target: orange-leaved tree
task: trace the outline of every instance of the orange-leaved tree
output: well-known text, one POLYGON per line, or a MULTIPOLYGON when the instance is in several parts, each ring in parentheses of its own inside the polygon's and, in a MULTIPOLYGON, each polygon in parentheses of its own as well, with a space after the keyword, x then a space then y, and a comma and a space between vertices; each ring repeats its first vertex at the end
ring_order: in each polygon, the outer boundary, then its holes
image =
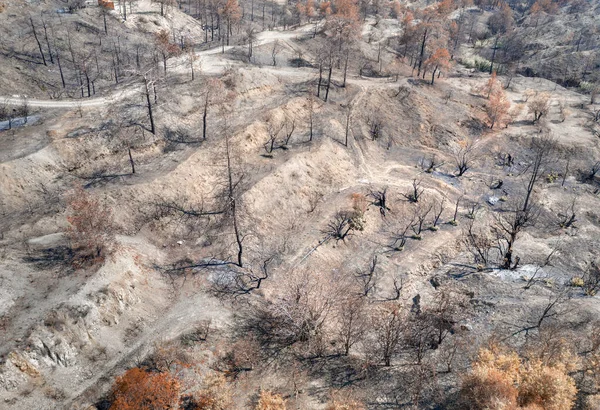
POLYGON ((162 55, 163 59, 163 70, 166 77, 167 71, 167 59, 180 53, 181 49, 177 44, 171 43, 171 39, 168 31, 164 29, 155 34, 155 43, 157 48, 162 55))
POLYGON ((220 16, 225 20, 227 24, 226 29, 226 44, 229 45, 230 43, 230 37, 233 33, 232 26, 236 24, 240 21, 242 16, 242 12, 239 4, 237 0, 227 0, 224 5, 219 11, 220 16))
POLYGON ((510 123, 510 117, 509 112, 511 105, 509 100, 507 99, 506 94, 502 88, 498 87, 493 89, 490 94, 488 103, 485 108, 491 130, 496 124, 504 124, 506 125, 510 123))
POLYGON ((180 385, 178 380, 169 373, 162 373, 148 372, 138 368, 132 368, 124 374, 116 379, 112 392, 114 400, 110 408, 112 410, 160 410, 175 409, 179 408, 180 385))
POLYGON ((425 66, 423 76, 427 70, 431 70, 431 83, 433 86, 436 73, 444 71, 450 69, 450 54, 446 48, 437 48, 433 54, 425 61, 424 66, 425 66))
POLYGON ((70 195, 67 213, 67 220, 69 224, 66 233, 75 256, 74 263, 80 266, 101 262, 113 251, 114 233, 115 229, 112 212, 110 208, 101 204, 98 198, 79 187, 70 195))

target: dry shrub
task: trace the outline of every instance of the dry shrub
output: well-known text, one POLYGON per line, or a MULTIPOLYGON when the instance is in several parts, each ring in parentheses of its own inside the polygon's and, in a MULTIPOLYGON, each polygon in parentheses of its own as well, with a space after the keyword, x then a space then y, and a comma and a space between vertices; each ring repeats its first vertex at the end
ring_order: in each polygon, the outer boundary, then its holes
POLYGON ((324 410, 365 410, 366 408, 364 404, 358 399, 351 394, 348 393, 344 394, 338 391, 332 393, 331 397, 326 406, 324 410))
POLYGON ((232 393, 228 384, 224 376, 217 374, 211 374, 206 377, 203 382, 203 388, 193 394, 194 405, 199 409, 206 410, 225 410, 233 408, 233 404, 232 393))
POLYGON ((464 378, 461 393, 461 398, 466 409, 475 410, 511 410, 517 408, 517 401, 518 391, 514 384, 518 383, 520 360, 516 353, 504 354, 493 348, 481 350, 471 373, 464 378))
POLYGON ((156 409, 177 409, 179 400, 180 386, 179 381, 168 373, 155 373, 147 372, 139 368, 132 368, 123 375, 116 379, 112 392, 114 399, 110 409, 115 410, 133 410, 156 409))
POLYGON ((70 225, 67 230, 66 234, 70 241, 75 257, 73 263, 78 267, 88 266, 103 262, 107 256, 111 254, 114 249, 115 231, 115 226, 111 209, 105 206, 94 196, 81 188, 77 188, 71 195, 69 199, 67 222, 68 221, 70 225))
POLYGON ((526 365, 521 372, 521 382, 519 385, 519 402, 522 406, 535 405, 539 406, 545 410, 560 410, 571 409, 574 404, 575 397, 577 390, 573 379, 567 375, 565 367, 561 365, 553 367, 546 366, 539 360, 534 360, 526 365))
POLYGON ((254 410, 286 410, 286 403, 284 399, 281 395, 273 393, 269 391, 261 391, 258 402, 254 410))
POLYGON ((260 346, 257 340, 252 337, 246 337, 248 338, 241 339, 232 344, 226 352, 220 359, 217 365, 219 369, 228 377, 236 378, 241 372, 253 370, 256 365, 260 362, 261 358, 260 346))
POLYGON ((592 395, 587 397, 585 400, 583 409, 586 410, 595 410, 600 408, 600 394, 595 394, 597 395, 592 395))
POLYGON ((167 342, 157 342, 152 353, 147 359, 145 364, 152 370, 156 370, 160 372, 176 372, 182 368, 191 367, 191 360, 189 356, 182 347, 180 341, 169 341, 167 342))
POLYGON ((567 373, 567 368, 563 363, 557 362, 550 365, 540 359, 533 359, 526 363, 514 352, 503 352, 495 346, 488 349, 481 350, 470 374, 464 377, 461 392, 461 400, 462 408, 473 410, 514 410, 518 409, 537 410, 567 410, 573 407, 577 390, 574 381, 567 373))

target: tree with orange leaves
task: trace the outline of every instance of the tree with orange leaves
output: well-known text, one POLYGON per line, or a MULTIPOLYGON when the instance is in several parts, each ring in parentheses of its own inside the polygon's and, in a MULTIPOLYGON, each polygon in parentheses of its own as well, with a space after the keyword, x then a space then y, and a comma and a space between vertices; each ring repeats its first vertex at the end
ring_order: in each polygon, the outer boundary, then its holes
POLYGON ((502 86, 498 80, 496 72, 494 70, 488 80, 483 86, 476 88, 476 92, 486 97, 486 98, 490 98, 491 94, 497 91, 502 89, 502 86))
POLYGON ((240 21, 242 13, 241 14, 241 9, 237 0, 227 0, 224 5, 219 11, 219 15, 226 21, 227 25, 226 30, 226 44, 229 45, 230 41, 230 35, 233 35, 232 28, 233 25, 240 21))
POLYGON ((502 87, 494 88, 489 96, 489 101, 485 108, 490 125, 490 129, 493 129, 494 125, 499 124, 508 124, 510 121, 509 111, 511 106, 502 87))
POLYGON ((433 85, 436 73, 438 72, 444 71, 450 68, 450 54, 446 48, 439 48, 424 62, 424 67, 423 78, 427 70, 431 69, 431 85, 433 85))
POLYGON ((314 0, 306 0, 306 3, 298 2, 296 6, 296 7, 301 18, 303 17, 306 18, 309 23, 310 23, 313 18, 317 16, 317 11, 314 0))
POLYGON ((163 66, 165 77, 167 73, 167 59, 172 56, 177 55, 181 50, 177 44, 171 43, 169 33, 164 29, 155 34, 155 43, 158 49, 161 53, 163 58, 163 66))
POLYGON ((175 409, 179 408, 180 385, 177 379, 172 376, 168 373, 157 373, 147 372, 139 368, 132 368, 116 379, 112 392, 114 400, 110 408, 112 410, 160 410, 175 409))

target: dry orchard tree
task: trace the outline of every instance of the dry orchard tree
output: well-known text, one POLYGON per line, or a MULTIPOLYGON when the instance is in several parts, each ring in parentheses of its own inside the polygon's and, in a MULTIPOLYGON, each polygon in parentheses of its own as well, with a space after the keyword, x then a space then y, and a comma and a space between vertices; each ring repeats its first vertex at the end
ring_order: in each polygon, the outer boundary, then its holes
POLYGON ((269 137, 268 141, 264 144, 264 148, 267 154, 272 154, 273 150, 278 149, 287 150, 293 135, 296 128, 296 119, 293 115, 283 114, 283 119, 272 112, 268 115, 267 115, 265 120, 267 133, 269 137), (282 136, 281 141, 278 141, 281 135, 282 136))
POLYGON ((544 116, 548 113, 550 105, 550 94, 545 92, 540 93, 536 93, 533 97, 529 99, 527 106, 530 113, 533 114, 533 119, 532 121, 534 124, 540 120, 544 116))
POLYGON ((412 184, 412 189, 406 193, 401 194, 407 199, 405 200, 407 200, 412 203, 418 203, 421 198, 424 192, 424 189, 420 187, 422 182, 421 180, 413 179, 412 184))
POLYGON ((74 255, 74 263, 78 266, 84 266, 102 262, 111 254, 114 249, 114 241, 115 227, 113 219, 112 210, 108 207, 101 204, 98 198, 82 189, 78 187, 70 196, 67 212, 67 220, 69 223, 66 234, 69 239, 74 255))
POLYGON ((369 334, 372 339, 370 345, 374 349, 375 353, 383 362, 385 366, 390 366, 393 358, 397 353, 401 345, 403 334, 406 313, 404 308, 400 303, 394 302, 386 302, 375 307, 370 316, 371 327, 369 334))
POLYGON ((205 376, 200 386, 191 394, 190 407, 198 409, 219 410, 234 410, 233 393, 224 375, 220 374, 211 373, 205 376))
POLYGON ((351 395, 343 395, 339 392, 333 392, 331 397, 328 401, 326 405, 325 410, 366 410, 366 407, 361 400, 351 395))
POLYGON ((367 269, 358 269, 355 274, 355 278, 359 286, 359 291, 362 296, 367 297, 373 294, 377 291, 377 287, 380 277, 380 273, 378 269, 377 270, 378 258, 375 254, 370 261, 367 269))
POLYGON ((370 190, 368 196, 368 197, 372 198, 372 204, 378 208, 382 217, 386 217, 386 212, 392 210, 388 206, 388 202, 387 198, 388 198, 387 192, 388 188, 386 187, 381 190, 370 190))

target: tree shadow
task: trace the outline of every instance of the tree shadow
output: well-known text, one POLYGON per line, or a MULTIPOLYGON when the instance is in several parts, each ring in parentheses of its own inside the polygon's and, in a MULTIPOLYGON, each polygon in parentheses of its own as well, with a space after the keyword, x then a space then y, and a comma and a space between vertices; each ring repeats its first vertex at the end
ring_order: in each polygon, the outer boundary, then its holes
POLYGON ((63 268, 65 275, 73 271, 72 265, 75 258, 75 254, 71 248, 60 244, 59 246, 33 251, 23 258, 23 261, 34 265, 38 270, 45 270, 59 268, 63 268))

